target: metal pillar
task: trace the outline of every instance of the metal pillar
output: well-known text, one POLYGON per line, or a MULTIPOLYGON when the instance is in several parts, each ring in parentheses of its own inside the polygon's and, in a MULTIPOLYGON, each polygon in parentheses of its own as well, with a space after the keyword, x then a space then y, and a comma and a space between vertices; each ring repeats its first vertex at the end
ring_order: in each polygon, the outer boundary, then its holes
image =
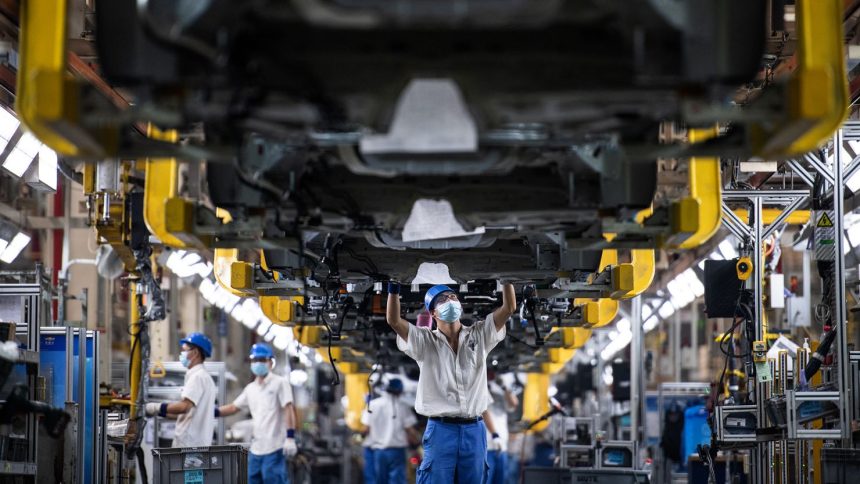
MULTIPOLYGON (((752 248, 753 266, 752 282, 753 288, 754 338, 758 341, 764 340, 762 288, 763 269, 762 238, 762 197, 752 197, 753 208, 751 224, 750 243, 752 248)), ((751 471, 753 484, 764 484, 770 481, 768 471, 770 467, 769 462, 770 453, 767 445, 758 444, 753 453, 753 464, 751 471)), ((754 381, 755 397, 758 418, 762 419, 765 415, 765 384, 754 381)))
MULTIPOLYGON (((643 414, 644 376, 643 365, 644 359, 642 353, 643 336, 642 323, 642 303, 641 296, 637 296, 631 300, 631 308, 630 321, 632 334, 630 366, 631 366, 630 374, 631 394, 630 406, 631 418, 631 440, 638 444, 640 441, 640 428, 643 414)), ((638 468, 638 461, 636 465, 638 468)))
POLYGON ((833 221, 835 235, 835 242, 834 273, 835 279, 834 326, 837 332, 838 381, 840 400, 840 426, 842 433, 843 447, 851 447, 851 385, 846 313, 845 307, 846 295, 844 276, 845 272, 845 265, 843 248, 844 194, 844 189, 842 149, 843 133, 841 128, 835 134, 833 146, 834 153, 833 186, 833 206, 835 215, 833 221))

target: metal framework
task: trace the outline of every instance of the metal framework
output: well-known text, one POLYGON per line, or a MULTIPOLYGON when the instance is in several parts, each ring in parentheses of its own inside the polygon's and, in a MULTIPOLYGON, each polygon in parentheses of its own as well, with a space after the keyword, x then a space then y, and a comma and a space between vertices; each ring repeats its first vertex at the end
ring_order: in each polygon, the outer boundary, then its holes
MULTIPOLYGON (((847 325, 845 303, 846 291, 844 281, 845 269, 843 251, 844 187, 846 181, 860 170, 860 156, 845 162, 842 149, 844 141, 860 141, 860 123, 850 122, 835 133, 832 144, 833 154, 828 163, 810 154, 804 155, 802 160, 789 160, 786 165, 811 189, 817 172, 832 186, 834 243, 835 310, 833 315, 837 336, 836 348, 838 385, 839 391, 825 395, 818 391, 814 397, 792 391, 787 391, 790 440, 815 438, 841 440, 844 447, 849 445, 852 408, 852 387, 851 364, 848 351, 847 325), (791 423, 796 422, 796 405, 810 398, 824 398, 839 405, 839 429, 800 431, 791 423), (804 167, 802 161, 812 166, 812 173, 804 167)), ((762 290, 763 270, 761 259, 763 241, 778 231, 793 211, 803 206, 810 199, 811 191, 807 190, 724 190, 722 197, 723 225, 734 235, 749 246, 754 258, 752 281, 754 300, 755 340, 764 340, 766 331, 763 316, 762 290), (749 225, 740 219, 730 208, 727 202, 749 201, 751 208, 749 225), (784 207, 782 213, 767 227, 762 222, 762 210, 764 205, 776 205, 784 207)), ((751 472, 753 484, 767 484, 773 480, 770 445, 759 443, 753 451, 751 472)), ((767 392, 766 384, 755 382, 754 387, 757 416, 759 420, 766 415, 764 405, 767 392)), ((789 444, 788 440, 780 440, 777 445, 783 454, 789 444)))

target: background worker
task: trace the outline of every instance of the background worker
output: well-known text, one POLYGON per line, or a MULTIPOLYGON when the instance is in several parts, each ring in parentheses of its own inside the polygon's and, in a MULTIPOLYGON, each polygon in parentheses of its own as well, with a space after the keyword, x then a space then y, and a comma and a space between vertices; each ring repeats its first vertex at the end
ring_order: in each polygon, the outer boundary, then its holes
POLYGON ((293 401, 292 387, 287 379, 272 372, 275 363, 274 354, 270 347, 261 343, 252 345, 249 356, 251 371, 255 376, 255 380, 248 384, 234 402, 220 407, 215 416, 230 416, 242 410, 250 410, 253 426, 252 438, 248 463, 248 484, 284 484, 289 482, 286 470, 286 457, 293 457, 298 452, 295 440, 295 425, 297 418, 293 401))
POLYGON ((462 307, 455 292, 447 286, 437 285, 430 288, 425 295, 425 306, 436 321, 437 329, 421 328, 411 324, 400 315, 399 284, 393 282, 388 287, 387 321, 397 335, 398 348, 417 362, 420 370, 415 410, 429 419, 423 438, 424 459, 417 472, 417 484, 479 483, 485 481, 486 431, 481 415, 489 405, 486 369, 486 356, 506 336, 505 324, 516 308, 516 296, 512 284, 505 284, 502 291, 503 299, 502 306, 467 328, 461 324, 462 307))
POLYGON ((181 364, 188 369, 185 375, 180 401, 176 402, 146 403, 145 412, 147 416, 157 416, 176 419, 175 434, 172 447, 210 447, 213 439, 214 423, 212 416, 215 408, 216 388, 211 376, 205 370, 203 364, 206 358, 211 356, 212 342, 205 334, 195 332, 189 334, 180 341, 181 351, 179 358, 181 364))
POLYGON ((371 441, 375 475, 374 484, 401 484, 406 482, 406 467, 407 449, 410 439, 417 442, 420 438, 414 428, 417 420, 411 408, 399 400, 403 390, 403 384, 400 379, 392 378, 388 383, 385 394, 378 398, 371 401, 362 416, 362 423, 369 428, 367 438, 371 441))

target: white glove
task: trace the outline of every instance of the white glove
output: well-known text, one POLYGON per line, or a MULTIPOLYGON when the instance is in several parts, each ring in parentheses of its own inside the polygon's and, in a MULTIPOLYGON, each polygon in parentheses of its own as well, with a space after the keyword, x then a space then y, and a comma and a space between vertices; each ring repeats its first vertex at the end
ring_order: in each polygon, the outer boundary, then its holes
POLYGON ((488 443, 488 451, 505 451, 505 446, 501 438, 496 433, 488 443))
POLYGON ((159 414, 161 405, 160 403, 151 402, 145 404, 145 414, 150 417, 155 416, 159 414))
POLYGON ((294 438, 286 438, 283 445, 283 452, 286 457, 290 458, 296 455, 298 451, 297 445, 294 438))

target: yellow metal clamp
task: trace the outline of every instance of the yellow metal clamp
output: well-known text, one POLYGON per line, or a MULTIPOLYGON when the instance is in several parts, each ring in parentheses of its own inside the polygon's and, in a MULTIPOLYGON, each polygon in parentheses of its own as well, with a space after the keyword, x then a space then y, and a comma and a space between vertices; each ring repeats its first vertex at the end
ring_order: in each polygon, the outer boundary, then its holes
POLYGON ((67 72, 67 0, 39 0, 20 2, 19 58, 16 91, 15 109, 23 124, 40 140, 59 154, 72 157, 104 158, 105 154, 96 141, 78 125, 79 108, 78 89, 76 83, 67 72))
POLYGON ((797 0, 795 4, 797 40, 796 67, 786 89, 787 119, 774 129, 764 125, 753 126, 752 135, 753 146, 763 155, 776 158, 796 155, 812 151, 828 140, 848 116, 849 102, 843 28, 844 0, 797 0))
POLYGON ((259 304, 264 314, 275 324, 283 326, 292 326, 295 322, 297 306, 302 305, 304 298, 300 296, 283 297, 281 296, 267 296, 261 295, 259 298, 259 304))
MULTIPOLYGON (((177 196, 179 180, 179 162, 174 158, 154 158, 146 160, 145 167, 144 210, 144 220, 149 230, 165 245, 180 248, 186 248, 187 244, 167 230, 167 201, 177 196)), ((161 131, 150 124, 147 128, 147 134, 150 138, 174 143, 178 141, 178 134, 175 130, 161 131)))
MULTIPOLYGON (((721 178, 719 158, 707 157, 694 157, 689 160, 688 167, 689 192, 692 199, 696 200, 698 206, 697 229, 691 236, 679 244, 679 248, 687 249, 696 247, 707 241, 719 230, 721 223, 721 178)), ((719 126, 714 126, 707 129, 688 129, 688 141, 692 144, 701 142, 719 135, 719 126)))
POLYGON ((247 272, 242 264, 247 264, 238 260, 238 249, 215 248, 214 253, 213 272, 218 283, 226 290, 232 294, 242 297, 249 297, 257 295, 253 290, 248 288, 250 285, 247 281, 247 272), (234 263, 240 263, 234 267, 242 268, 236 279, 234 280, 233 273, 234 263), (232 286, 235 281, 240 287, 232 286))

